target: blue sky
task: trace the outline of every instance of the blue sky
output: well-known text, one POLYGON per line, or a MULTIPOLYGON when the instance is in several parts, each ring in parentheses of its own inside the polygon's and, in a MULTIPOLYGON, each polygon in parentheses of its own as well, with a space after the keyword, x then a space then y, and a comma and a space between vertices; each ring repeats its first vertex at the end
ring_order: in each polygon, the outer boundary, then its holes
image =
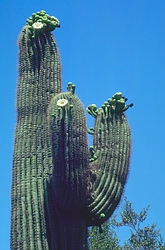
MULTIPOLYGON (((132 203, 137 212, 150 204, 147 224, 157 223, 157 228, 161 228, 163 237, 165 241, 165 131, 164 127, 165 121, 165 100, 164 96, 165 90, 165 0, 155 0, 112 0, 95 0, 71 1, 67 0, 27 1, 15 1, 1 0, 0 5, 1 12, 0 67, 1 82, 0 87, 0 110, 1 114, 0 133, 0 195, 1 199, 0 212, 1 221, 0 234, 0 249, 9 250, 10 210, 10 195, 14 130, 16 122, 15 98, 16 94, 18 53, 17 42, 18 35, 26 20, 32 13, 44 9, 48 14, 56 16, 60 21, 62 27, 54 32, 61 53, 63 88, 64 92, 68 81, 72 81, 77 87, 76 92, 86 107, 91 103, 95 103, 99 106, 116 92, 120 91, 134 103, 134 107, 126 112, 131 128, 133 141, 130 173, 125 190, 125 194, 132 203)), ((93 119, 87 116, 89 126, 93 126, 93 119)), ((122 239, 127 237, 125 233, 122 239)))

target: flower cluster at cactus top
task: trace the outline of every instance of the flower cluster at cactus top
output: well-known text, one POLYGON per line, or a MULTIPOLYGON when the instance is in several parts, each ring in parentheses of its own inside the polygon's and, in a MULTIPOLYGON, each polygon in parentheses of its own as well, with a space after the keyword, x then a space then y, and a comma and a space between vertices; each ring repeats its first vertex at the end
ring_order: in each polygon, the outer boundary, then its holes
POLYGON ((116 114, 119 113, 125 112, 127 109, 133 106, 133 103, 126 105, 126 102, 128 99, 122 96, 122 92, 117 92, 111 97, 113 98, 109 98, 106 102, 102 103, 104 104, 100 107, 102 108, 96 108, 98 107, 94 104, 89 105, 87 108, 87 112, 95 118, 97 117, 98 113, 103 112, 103 111, 108 113, 110 112, 111 114, 116 113, 116 114))
POLYGON ((34 38, 44 33, 45 32, 50 32, 54 30, 57 26, 59 28, 60 26, 59 21, 56 17, 48 15, 44 10, 42 10, 39 12, 33 13, 31 17, 30 17, 26 20, 26 24, 32 34, 33 39, 34 38))
POLYGON ((113 113, 118 113, 126 111, 128 108, 133 106, 133 104, 132 103, 128 105, 126 105, 126 102, 128 99, 122 96, 122 92, 117 92, 112 96, 113 97, 108 99, 108 103, 111 107, 112 114, 113 113))

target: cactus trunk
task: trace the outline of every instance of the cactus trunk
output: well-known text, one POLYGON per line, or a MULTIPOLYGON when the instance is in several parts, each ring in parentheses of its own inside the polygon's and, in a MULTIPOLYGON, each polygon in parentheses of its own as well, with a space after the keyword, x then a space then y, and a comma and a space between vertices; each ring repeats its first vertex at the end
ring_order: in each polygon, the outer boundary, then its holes
POLYGON ((50 141, 50 131, 47 119, 47 113, 48 105, 53 95, 61 91, 61 68, 59 55, 55 39, 51 33, 43 34, 35 39, 32 39, 29 29, 25 26, 18 39, 19 51, 19 75, 17 93, 17 124, 15 134, 15 140, 13 162, 12 197, 11 239, 11 249, 49 249, 47 232, 46 227, 45 213, 47 213, 47 220, 51 221, 49 210, 49 195, 46 194, 47 190, 47 183, 50 180, 52 171, 52 157, 50 141), (46 195, 48 200, 45 200, 46 195))

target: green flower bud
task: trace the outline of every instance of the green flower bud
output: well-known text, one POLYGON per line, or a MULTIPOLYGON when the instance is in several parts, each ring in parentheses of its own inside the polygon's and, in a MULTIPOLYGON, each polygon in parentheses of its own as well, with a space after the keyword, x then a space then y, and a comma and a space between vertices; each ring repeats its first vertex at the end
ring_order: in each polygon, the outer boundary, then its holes
POLYGON ((105 214, 103 213, 100 214, 100 219, 105 218, 105 214))

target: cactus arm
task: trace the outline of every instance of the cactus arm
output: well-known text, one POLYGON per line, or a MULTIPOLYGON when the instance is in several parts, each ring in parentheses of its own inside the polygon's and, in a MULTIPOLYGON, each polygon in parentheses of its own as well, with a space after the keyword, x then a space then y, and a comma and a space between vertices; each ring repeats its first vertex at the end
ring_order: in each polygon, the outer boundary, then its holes
POLYGON ((53 191, 55 204, 59 208, 59 212, 61 219, 61 225, 63 229, 63 236, 60 240, 67 242, 67 247, 62 249, 87 249, 82 246, 87 246, 87 229, 85 219, 85 212, 87 200, 87 172, 89 161, 86 126, 86 119, 83 105, 75 94, 75 85, 68 83, 68 92, 60 93, 52 98, 49 110, 49 119, 51 130, 52 156, 53 156, 53 171, 51 183, 53 191))
POLYGON ((53 174, 53 181, 55 185, 55 196, 57 197, 57 201, 62 209, 69 211, 72 210, 81 210, 86 204, 86 175, 88 164, 88 160, 89 156, 88 149, 86 127, 86 121, 84 109, 82 103, 74 93, 74 85, 72 89, 69 82, 68 87, 69 91, 64 93, 60 93, 54 97, 51 102, 50 115, 50 122, 52 137, 52 143, 53 167, 54 165, 53 174))
POLYGON ((127 178, 129 170, 129 166, 131 146, 131 138, 130 129, 125 114, 123 113, 126 109, 125 100, 120 92, 117 92, 109 101, 104 103, 100 109, 97 109, 95 105, 90 105, 88 109, 90 114, 96 117, 94 129, 92 153, 91 155, 90 166, 89 168, 91 172, 90 195, 88 206, 88 221, 89 225, 99 225, 109 218, 114 211, 116 207, 119 203, 122 195, 127 178), (99 216, 104 214, 106 216, 99 216))

